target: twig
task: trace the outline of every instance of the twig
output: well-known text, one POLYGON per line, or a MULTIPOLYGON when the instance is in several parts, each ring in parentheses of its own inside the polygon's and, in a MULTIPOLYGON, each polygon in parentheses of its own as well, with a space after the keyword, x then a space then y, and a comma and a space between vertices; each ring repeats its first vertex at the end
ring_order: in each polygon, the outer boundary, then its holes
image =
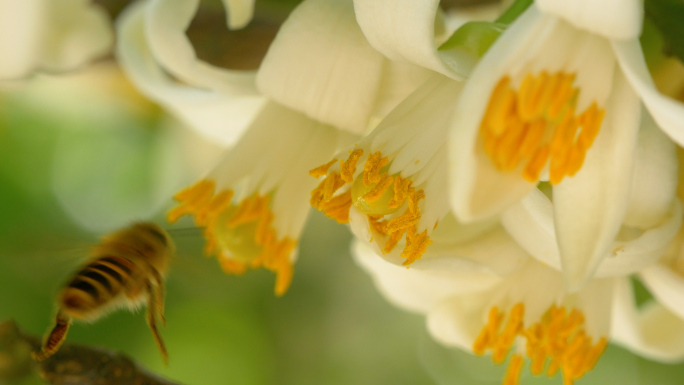
POLYGON ((141 385, 180 385, 150 373, 123 354, 102 349, 66 343, 61 348, 56 354, 42 362, 37 362, 32 359, 31 352, 40 349, 41 344, 40 339, 22 334, 12 320, 0 323, 0 383, 16 381, 31 374, 34 369, 49 385, 118 385, 122 384, 141 385))

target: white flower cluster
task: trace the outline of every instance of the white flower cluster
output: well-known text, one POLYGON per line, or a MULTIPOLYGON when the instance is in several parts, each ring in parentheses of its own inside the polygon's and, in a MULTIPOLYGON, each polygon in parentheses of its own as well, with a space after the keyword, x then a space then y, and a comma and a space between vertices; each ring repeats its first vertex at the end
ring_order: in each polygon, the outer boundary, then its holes
MULTIPOLYGON (((285 293, 292 279, 298 241, 311 206, 340 223, 348 224, 356 237, 353 253, 382 291, 394 304, 426 315, 430 332, 439 342, 481 355, 490 354, 496 363, 508 362, 506 384, 517 384, 526 361, 533 374, 560 372, 568 385, 593 368, 609 342, 615 342, 653 360, 674 361, 684 358, 684 264, 680 168, 684 138, 684 103, 657 90, 645 62, 639 38, 644 17, 642 0, 535 0, 508 21, 466 24, 449 37, 468 15, 441 12, 438 0, 304 0, 283 24, 257 71, 227 70, 199 60, 185 32, 198 9, 200 0, 141 0, 129 6, 117 21, 116 59, 139 90, 193 128, 227 147, 225 158, 205 178, 175 195, 179 205, 168 214, 170 222, 189 214, 204 229, 208 254, 217 255, 225 272, 237 274, 260 266, 276 273, 276 294, 285 293), (489 27, 490 39, 474 49, 453 39, 479 25, 489 27), (645 306, 636 306, 633 280, 641 280, 655 299, 645 306)), ((82 34, 81 23, 69 23, 37 13, 32 19, 41 29, 18 23, 12 27, 30 29, 31 42, 13 55, 5 54, 7 32, 0 33, 0 54, 14 58, 0 65, 0 77, 22 76, 33 70, 72 67, 100 52, 107 40, 104 32, 82 34), (49 34, 44 27, 53 26, 64 34, 49 34)), ((253 0, 224 0, 228 29, 242 28, 253 18, 253 0)), ((99 32, 94 11, 82 1, 41 0, 56 7, 80 7, 78 12, 60 12, 99 32)), ((21 1, 23 13, 41 1, 21 1)), ((0 9, 20 4, 0 0, 0 9)))

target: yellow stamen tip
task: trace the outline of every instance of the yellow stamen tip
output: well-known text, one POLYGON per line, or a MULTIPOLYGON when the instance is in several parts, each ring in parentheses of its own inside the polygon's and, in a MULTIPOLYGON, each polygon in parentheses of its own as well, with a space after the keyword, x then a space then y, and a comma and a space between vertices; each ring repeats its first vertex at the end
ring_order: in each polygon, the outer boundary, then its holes
POLYGON ((337 159, 334 159, 329 162, 323 165, 317 167, 309 171, 309 173, 312 177, 317 178, 318 178, 327 174, 328 170, 331 166, 337 162, 337 159))
POLYGON ((543 71, 537 75, 526 74, 517 90, 511 89, 512 81, 508 76, 504 76, 494 88, 480 126, 480 139, 484 153, 489 157, 496 168, 502 172, 522 171, 523 178, 536 184, 544 167, 550 163, 550 184, 558 184, 567 176, 574 176, 583 165, 586 152, 591 146, 598 133, 605 112, 595 101, 583 113, 576 113, 577 101, 579 97, 579 89, 574 87, 575 74, 556 73, 552 74, 543 71))

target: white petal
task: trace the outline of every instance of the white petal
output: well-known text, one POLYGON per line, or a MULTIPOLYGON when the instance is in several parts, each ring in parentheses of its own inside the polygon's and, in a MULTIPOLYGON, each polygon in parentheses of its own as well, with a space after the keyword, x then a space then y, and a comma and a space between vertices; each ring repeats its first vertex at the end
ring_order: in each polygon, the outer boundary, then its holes
POLYGON ((263 98, 257 95, 256 89, 245 87, 240 91, 225 93, 184 85, 176 82, 161 68, 152 55, 144 31, 144 21, 145 3, 139 3, 131 6, 119 16, 117 27, 117 59, 129 78, 143 94, 161 104, 182 120, 204 135, 225 145, 231 144, 236 140, 251 121, 263 103, 263 98))
POLYGON ((635 165, 627 214, 624 221, 625 225, 636 227, 643 229, 653 227, 661 223, 669 214, 676 196, 678 171, 678 164, 675 144, 661 132, 648 113, 642 113, 642 126, 641 126, 635 158, 635 165))
POLYGON ((435 30, 440 28, 436 23, 440 1, 434 0, 414 0, 397 2, 393 0, 354 0, 354 6, 358 22, 366 37, 372 46, 392 60, 404 60, 435 71, 455 79, 461 79, 468 75, 469 69, 465 68, 452 68, 446 65, 440 57, 443 53, 437 51, 437 45, 435 37, 435 30))
POLYGON ((489 298, 485 295, 471 295, 467 297, 459 296, 443 302, 429 312, 427 318, 427 326, 432 337, 443 345, 456 347, 467 352, 472 352, 474 342, 484 326, 483 317, 484 308, 489 298))
POLYGON ((540 15, 534 6, 530 6, 493 45, 477 66, 466 83, 455 110, 451 132, 449 153, 451 168, 450 178, 451 188, 451 205, 458 218, 464 221, 472 221, 496 215, 522 198, 535 188, 535 184, 525 181, 519 173, 503 173, 497 170, 489 158, 476 146, 480 124, 485 113, 492 91, 503 75, 511 72, 513 67, 524 65, 530 56, 534 56, 553 31, 557 23, 540 15))
POLYGON ((252 20, 254 12, 254 6, 255 0, 222 0, 227 12, 228 27, 231 29, 239 29, 247 25, 252 20))
POLYGON ((0 79, 12 79, 24 76, 36 66, 39 54, 41 40, 44 35, 47 15, 43 2, 39 0, 27 0, 23 1, 9 0, 0 0, 0 79))
POLYGON ((663 362, 675 362, 684 358, 684 321, 673 314, 659 304, 653 302, 641 309, 637 308, 633 296, 631 284, 627 278, 616 280, 615 300, 613 304, 613 312, 612 335, 615 342, 646 358, 663 362))
POLYGON ((654 119, 665 133, 676 142, 681 145, 684 145, 684 104, 662 94, 656 89, 651 77, 646 66, 642 50, 638 38, 623 42, 613 42, 613 48, 621 68, 632 86, 642 99, 654 119))
POLYGON ((177 78, 194 86, 202 87, 227 93, 242 92, 246 89, 253 87, 254 75, 253 71, 236 71, 220 68, 199 60, 189 39, 185 33, 199 5, 199 0, 149 0, 149 4, 145 13, 145 21, 144 26, 151 52, 160 65, 167 71, 177 78))
POLYGON ((426 81, 434 72, 412 64, 389 60, 385 60, 382 78, 379 86, 379 90, 372 115, 375 120, 379 121, 383 118, 402 101, 410 94, 426 81))
POLYGON ((623 276, 635 273, 648 266, 653 264, 664 255, 667 250, 670 243, 675 237, 682 223, 682 207, 678 200, 673 205, 667 217, 657 226, 647 230, 642 233, 636 238, 626 241, 618 240, 612 244, 610 253, 601 263, 596 273, 596 277, 612 277, 623 276))
POLYGON ((86 0, 63 0, 50 2, 46 13, 50 16, 49 25, 42 48, 41 68, 51 71, 62 71, 79 66, 92 59, 108 53, 114 41, 110 18, 103 8, 86 0))
POLYGON ((94 58, 107 53, 112 46, 113 36, 109 18, 102 8, 85 0, 62 0, 58 1, 32 0, 19 1, 9 0, 0 0, 0 79, 10 79, 23 77, 36 70, 44 70, 52 72, 60 72, 76 68, 94 58))
POLYGON ((456 224, 450 225, 451 220, 449 215, 432 234, 433 243, 429 246, 425 255, 420 259, 412 264, 411 268, 422 270, 428 270, 457 271, 471 265, 470 269, 493 273, 503 277, 513 274, 525 265, 529 256, 501 226, 495 223, 491 224, 456 224), (469 234, 468 238, 461 238, 464 233, 469 234))
POLYGON ((575 176, 567 178, 553 188, 554 212, 556 233, 559 245, 565 282, 569 290, 577 290, 591 277, 601 261, 606 256, 621 225, 626 212, 632 178, 634 155, 640 122, 640 114, 639 101, 621 74, 617 73, 613 85, 613 92, 605 107, 606 113, 601 129, 593 145, 588 151, 583 166, 575 176))
POLYGON ((643 282, 655 298, 662 304, 684 321, 684 276, 667 266, 663 264, 658 263, 640 272, 640 276, 643 282))
MULTIPOLYGON (((538 261, 559 271, 561 270, 560 256, 556 240, 553 218, 553 205, 540 191, 535 190, 518 204, 505 211, 502 217, 502 223, 508 232, 524 249, 538 261)), ((632 274, 652 264, 664 255, 670 242, 676 235, 682 222, 682 207, 677 201, 673 206, 666 220, 658 226, 643 232, 640 236, 626 241, 618 240, 612 243, 610 250, 603 259, 595 274, 596 278, 623 276, 632 274)))
POLYGON ((368 44, 355 20, 351 2, 332 0, 306 0, 297 7, 282 26, 263 61, 257 77, 258 88, 267 96, 280 103, 303 113, 312 118, 355 133, 363 133, 368 127, 369 118, 374 109, 382 74, 384 58, 368 44))
POLYGON ((643 16, 643 3, 639 0, 575 0, 571 1, 563 0, 537 0, 536 3, 541 11, 563 18, 579 29, 584 29, 611 39, 623 39, 638 38, 641 32, 643 16))
POLYGON ((375 252, 362 242, 356 241, 352 249, 355 259, 367 272, 373 276, 375 283, 386 298, 397 306, 416 312, 426 313, 444 299, 454 295, 482 290, 498 283, 500 279, 494 275, 469 271, 422 271, 417 269, 402 267, 389 263, 378 256, 375 252))
POLYGON ((561 266, 553 219, 553 203, 540 191, 535 189, 517 204, 504 211, 501 218, 502 224, 515 240, 531 255, 538 261, 560 272, 561 266))

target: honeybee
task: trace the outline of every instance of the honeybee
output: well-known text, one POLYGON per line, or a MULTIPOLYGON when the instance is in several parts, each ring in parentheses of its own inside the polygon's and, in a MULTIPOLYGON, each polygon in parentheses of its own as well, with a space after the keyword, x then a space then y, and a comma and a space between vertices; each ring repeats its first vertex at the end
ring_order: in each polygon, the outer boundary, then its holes
POLYGON ((45 338, 40 351, 33 354, 39 362, 54 354, 65 340, 69 327, 73 320, 95 321, 109 311, 124 307, 134 310, 144 303, 147 303, 147 320, 165 364, 168 358, 166 349, 157 329, 157 319, 166 325, 164 314, 164 278, 167 272, 170 258, 175 248, 172 240, 165 231, 153 223, 139 222, 106 236, 92 251, 90 260, 59 293, 57 301, 58 310, 55 320, 55 325, 45 338))

